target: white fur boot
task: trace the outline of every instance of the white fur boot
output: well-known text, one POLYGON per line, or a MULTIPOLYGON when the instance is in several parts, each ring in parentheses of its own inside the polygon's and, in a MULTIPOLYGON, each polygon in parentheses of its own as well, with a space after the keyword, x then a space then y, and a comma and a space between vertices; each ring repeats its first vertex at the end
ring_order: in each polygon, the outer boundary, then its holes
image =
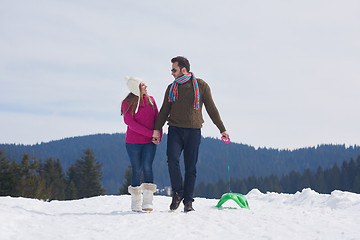
POLYGON ((142 210, 145 211, 152 211, 153 209, 153 195, 155 191, 156 193, 156 185, 151 183, 144 183, 141 185, 143 192, 143 197, 142 210))
POLYGON ((130 186, 128 186, 128 191, 131 195, 131 207, 132 211, 137 212, 141 212, 142 210, 141 204, 142 200, 142 190, 141 186, 134 187, 130 186))

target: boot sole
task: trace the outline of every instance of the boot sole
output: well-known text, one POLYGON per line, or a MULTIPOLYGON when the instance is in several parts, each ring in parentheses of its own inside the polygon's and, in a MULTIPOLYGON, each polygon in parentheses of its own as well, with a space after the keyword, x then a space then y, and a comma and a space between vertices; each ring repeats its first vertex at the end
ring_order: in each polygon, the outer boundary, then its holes
POLYGON ((179 205, 178 207, 174 209, 170 208, 171 211, 175 211, 179 208, 180 204, 179 205))
POLYGON ((141 210, 145 211, 153 211, 153 209, 151 208, 148 208, 144 209, 141 210))

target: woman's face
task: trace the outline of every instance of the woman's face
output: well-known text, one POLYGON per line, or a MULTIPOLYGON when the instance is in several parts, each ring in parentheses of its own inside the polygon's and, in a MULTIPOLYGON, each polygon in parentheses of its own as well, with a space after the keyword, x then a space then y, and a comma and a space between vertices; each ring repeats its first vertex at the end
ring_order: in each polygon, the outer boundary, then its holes
POLYGON ((141 96, 142 96, 147 93, 147 85, 143 82, 141 82, 140 87, 140 92, 141 96))

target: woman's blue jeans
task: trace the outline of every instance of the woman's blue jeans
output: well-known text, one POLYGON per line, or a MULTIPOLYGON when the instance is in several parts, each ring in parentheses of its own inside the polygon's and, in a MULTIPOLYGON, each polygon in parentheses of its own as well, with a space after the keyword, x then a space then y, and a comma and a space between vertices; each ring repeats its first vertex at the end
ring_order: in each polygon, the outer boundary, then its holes
POLYGON ((126 143, 126 147, 131 164, 132 170, 131 182, 131 186, 135 187, 141 185, 141 180, 142 172, 144 177, 143 181, 146 183, 153 183, 153 173, 152 166, 154 158, 156 151, 156 146, 153 142, 145 144, 126 143))
POLYGON ((168 168, 173 192, 175 192, 183 196, 184 200, 184 204, 189 202, 193 202, 193 195, 196 178, 196 166, 198 159, 199 146, 201 141, 201 129, 188 128, 184 128, 169 126, 168 131, 167 149, 168 163, 168 168), (182 151, 183 151, 185 171, 184 184, 180 168, 179 159, 182 151))

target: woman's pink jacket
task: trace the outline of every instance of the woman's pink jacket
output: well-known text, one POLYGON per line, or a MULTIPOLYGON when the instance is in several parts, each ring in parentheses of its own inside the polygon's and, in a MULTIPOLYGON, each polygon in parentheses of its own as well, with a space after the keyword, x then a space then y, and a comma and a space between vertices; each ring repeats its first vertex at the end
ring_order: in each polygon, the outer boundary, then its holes
MULTIPOLYGON (((152 142, 152 139, 154 126, 158 116, 158 109, 156 104, 154 98, 150 96, 151 99, 154 106, 153 107, 148 104, 144 94, 143 100, 141 105, 140 103, 137 113, 135 113, 133 117, 131 114, 131 110, 127 111, 124 115, 124 121, 127 126, 126 136, 125 143, 131 143, 144 144, 152 142)), ((122 107, 124 110, 128 109, 128 101, 124 100, 122 103, 122 107)), ((162 137, 162 130, 161 135, 162 137)))

